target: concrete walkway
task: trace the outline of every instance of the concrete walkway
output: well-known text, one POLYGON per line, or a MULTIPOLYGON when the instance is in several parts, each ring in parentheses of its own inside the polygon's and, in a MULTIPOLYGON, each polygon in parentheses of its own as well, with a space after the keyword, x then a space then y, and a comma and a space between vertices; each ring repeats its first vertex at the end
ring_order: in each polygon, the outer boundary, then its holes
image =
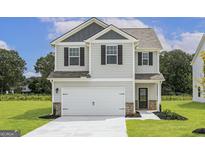
POLYGON ((127 137, 126 129, 125 118, 120 116, 64 116, 52 121, 47 124, 44 125, 25 135, 25 137, 127 137))
POLYGON ((142 111, 137 111, 140 113, 141 117, 135 118, 125 118, 128 120, 136 119, 137 120, 160 120, 160 118, 154 114, 153 115, 152 111, 140 110, 142 111))
POLYGON ((149 119, 154 120, 160 120, 160 118, 150 111, 137 111, 139 112, 141 116, 141 120, 145 120, 149 119))

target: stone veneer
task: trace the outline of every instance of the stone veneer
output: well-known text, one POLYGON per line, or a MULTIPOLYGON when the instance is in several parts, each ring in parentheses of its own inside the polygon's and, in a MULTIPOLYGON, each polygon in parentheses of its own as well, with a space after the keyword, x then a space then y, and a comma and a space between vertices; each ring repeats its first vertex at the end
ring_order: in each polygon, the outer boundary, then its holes
POLYGON ((126 115, 130 115, 134 114, 134 103, 130 102, 126 102, 126 115))
MULTIPOLYGON (((53 114, 59 116, 61 116, 61 103, 59 102, 54 102, 53 105, 53 114)), ((134 103, 130 102, 127 102, 126 105, 126 115, 132 115, 134 112, 134 103)))
POLYGON ((53 115, 61 116, 61 103, 59 102, 53 102, 53 115))
POLYGON ((148 110, 157 110, 157 100, 149 100, 148 106, 148 110))

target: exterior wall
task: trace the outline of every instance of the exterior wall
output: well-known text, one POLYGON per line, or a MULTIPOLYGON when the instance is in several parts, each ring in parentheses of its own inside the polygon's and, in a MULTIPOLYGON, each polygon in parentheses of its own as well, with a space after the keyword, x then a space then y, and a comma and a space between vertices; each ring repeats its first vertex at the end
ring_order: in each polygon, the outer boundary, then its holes
POLYGON ((62 82, 58 81, 59 82, 55 81, 53 84, 54 88, 53 95, 53 102, 61 102, 61 88, 66 87, 125 87, 125 96, 126 102, 133 102, 133 82, 129 81, 131 82, 126 81, 122 82, 106 82, 102 81, 96 82, 83 82, 85 81, 77 82, 72 82, 66 81, 62 82), (59 90, 57 94, 56 95, 55 89, 58 88, 59 90))
POLYGON ((136 109, 140 108, 139 107, 139 88, 148 88, 148 109, 151 110, 157 110, 158 106, 157 108, 158 94, 158 84, 156 83, 136 83, 135 86, 135 93, 136 109))
POLYGON ((141 65, 143 66, 138 66, 138 52, 135 52, 135 73, 159 73, 159 53, 158 51, 154 51, 153 54, 153 65, 151 66, 147 65, 145 66, 141 65))
MULTIPOLYGON (((132 78, 133 76, 133 44, 131 43, 123 43, 123 63, 122 65, 114 64, 101 65, 101 45, 103 44, 98 43, 95 43, 91 44, 91 77, 94 78, 132 78)), ((106 43, 102 45, 120 45, 118 44, 108 44, 106 43)))
MULTIPOLYGON (((200 53, 199 53, 192 67, 193 75, 193 101, 201 102, 205 102, 205 93, 203 92, 201 93, 201 97, 198 97, 198 87, 201 87, 201 92, 203 89, 203 88, 201 84, 200 85, 201 78, 203 78, 204 77, 203 68, 204 63, 201 57, 200 58, 200 53)), ((205 50, 205 44, 204 44, 201 49, 202 50, 200 51, 205 50)))
POLYGON ((88 71, 89 67, 89 51, 88 47, 82 46, 73 45, 73 46, 58 45, 57 47, 56 45, 56 52, 55 50, 56 54, 55 53, 56 57, 55 60, 56 62, 55 71, 88 71), (85 47, 85 66, 64 66, 64 47, 85 47))

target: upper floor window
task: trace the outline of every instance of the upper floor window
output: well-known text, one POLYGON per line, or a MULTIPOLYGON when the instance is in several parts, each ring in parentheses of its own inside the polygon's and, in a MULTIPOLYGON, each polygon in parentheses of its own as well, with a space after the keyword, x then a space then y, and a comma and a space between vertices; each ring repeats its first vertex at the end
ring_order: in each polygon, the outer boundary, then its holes
POLYGON ((117 59, 118 61, 117 57, 118 59, 118 47, 116 46, 107 46, 106 54, 107 64, 117 64, 117 59))
POLYGON ((141 65, 145 65, 145 66, 149 65, 152 66, 153 64, 153 52, 138 52, 138 65, 140 66, 141 65))
POLYGON ((201 89, 202 88, 198 87, 198 97, 201 97, 201 89))
POLYGON ((146 52, 142 54, 142 59, 143 65, 149 65, 149 54, 146 52))
POLYGON ((69 56, 70 60, 69 58, 70 65, 79 65, 80 61, 80 53, 79 48, 69 48, 69 56))

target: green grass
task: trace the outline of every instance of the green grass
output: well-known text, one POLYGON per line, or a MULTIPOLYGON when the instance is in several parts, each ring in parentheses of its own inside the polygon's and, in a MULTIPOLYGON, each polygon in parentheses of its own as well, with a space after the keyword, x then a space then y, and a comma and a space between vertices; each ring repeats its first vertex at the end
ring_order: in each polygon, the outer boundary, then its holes
POLYGON ((128 120, 126 121, 128 136, 133 137, 185 137, 200 136, 204 136, 205 138, 205 135, 201 135, 195 134, 192 133, 193 130, 199 128, 205 128, 205 104, 193 102, 189 100, 190 101, 163 101, 162 104, 162 109, 168 109, 188 118, 189 119, 185 121, 169 120, 162 120, 158 121, 152 120, 147 120, 143 121, 139 120, 128 120))
POLYGON ((165 101, 173 101, 186 100, 192 100, 192 96, 190 95, 164 95, 163 97, 162 95, 162 100, 165 101))
POLYGON ((37 118, 41 115, 43 115, 51 113, 51 102, 49 101, 22 101, 18 100, 20 101, 0 101, 0 130, 20 130, 21 134, 22 135, 23 135, 33 130, 34 129, 39 127, 52 120, 43 119, 37 118))

